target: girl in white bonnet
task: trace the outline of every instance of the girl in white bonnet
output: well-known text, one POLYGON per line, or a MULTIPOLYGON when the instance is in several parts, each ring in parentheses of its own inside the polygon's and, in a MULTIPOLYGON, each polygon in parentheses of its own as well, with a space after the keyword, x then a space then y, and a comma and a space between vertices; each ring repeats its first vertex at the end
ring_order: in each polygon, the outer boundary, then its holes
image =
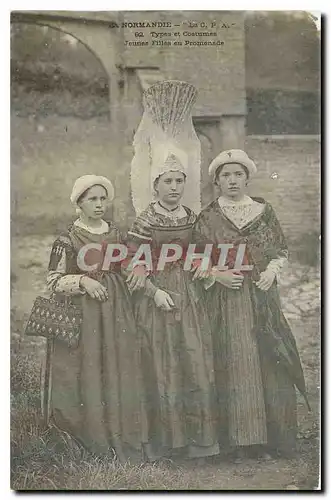
POLYGON ((48 288, 60 296, 69 295, 74 303, 82 307, 83 319, 80 341, 77 348, 69 347, 55 338, 51 367, 52 375, 52 387, 49 395, 52 420, 56 426, 70 434, 88 450, 98 455, 108 454, 112 450, 120 460, 140 460, 140 425, 139 362, 135 339, 135 325, 129 293, 119 268, 112 268, 108 271, 102 271, 103 254, 99 252, 86 254, 85 259, 89 264, 98 263, 97 271, 84 272, 77 266, 77 254, 82 247, 89 243, 102 244, 102 249, 109 243, 119 243, 122 238, 114 223, 103 219, 108 204, 114 198, 114 190, 111 182, 103 176, 86 175, 77 179, 73 187, 71 199, 79 216, 66 232, 55 240, 50 257, 47 281, 48 288))
MULTIPOLYGON (((196 215, 189 207, 181 204, 189 172, 180 161, 180 151, 170 150, 166 161, 152 172, 151 179, 156 196, 134 221, 128 235, 131 248, 138 247, 142 244, 149 244, 156 259, 154 267, 139 292, 133 277, 130 282, 130 287, 134 292, 137 329, 141 344, 143 391, 143 402, 142 419, 144 435, 144 451, 148 460, 152 461, 167 458, 179 460, 183 458, 203 462, 209 457, 219 453, 216 430, 214 397, 215 393, 211 328, 200 285, 192 282, 192 272, 184 269, 184 258, 168 264, 161 270, 157 270, 157 258, 163 245, 176 243, 186 253, 191 237, 196 215)), ((147 176, 143 171, 141 177, 147 176)))
POLYGON ((235 462, 247 456, 269 459, 279 455, 291 456, 295 453, 297 428, 296 388, 306 397, 305 383, 299 355, 294 337, 282 311, 277 285, 277 275, 288 259, 288 249, 284 235, 272 206, 264 198, 249 197, 246 193, 248 183, 256 172, 256 165, 243 150, 230 150, 221 152, 208 167, 212 180, 220 190, 220 196, 201 212, 195 225, 194 238, 203 245, 212 243, 216 247, 225 243, 234 246, 229 252, 226 263, 227 269, 214 274, 215 284, 209 287, 207 302, 213 326, 215 369, 218 399, 218 424, 221 448, 232 450, 235 462), (245 264, 253 267, 240 272, 235 267, 235 256, 240 244, 245 246, 245 264))

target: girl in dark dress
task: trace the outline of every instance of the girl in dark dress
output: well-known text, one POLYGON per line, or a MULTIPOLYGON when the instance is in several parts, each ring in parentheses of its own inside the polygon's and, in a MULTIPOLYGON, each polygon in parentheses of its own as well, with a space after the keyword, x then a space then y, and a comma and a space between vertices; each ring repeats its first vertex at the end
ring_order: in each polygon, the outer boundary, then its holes
POLYGON ((143 289, 134 293, 137 327, 141 345, 143 380, 143 433, 144 449, 148 459, 153 460, 163 457, 177 457, 199 458, 215 455, 219 453, 215 416, 215 388, 211 331, 211 327, 204 301, 203 287, 201 283, 192 281, 192 273, 183 269, 183 258, 165 265, 163 270, 155 270, 162 243, 175 243, 185 250, 191 241, 193 226, 197 218, 192 210, 180 203, 185 188, 186 172, 178 157, 170 153, 165 162, 152 174, 156 198, 135 220, 128 234, 131 248, 136 249, 142 244, 150 245, 155 261, 153 270, 145 281, 143 289))
POLYGON ((194 238, 203 245, 207 243, 220 244, 232 244, 234 248, 229 252, 227 262, 229 269, 214 274, 215 283, 207 290, 210 315, 213 326, 215 369, 218 398, 220 443, 224 447, 235 447, 238 456, 245 452, 256 454, 269 458, 269 453, 278 452, 291 454, 295 450, 297 429, 296 398, 295 386, 305 395, 305 382, 296 343, 290 328, 282 312, 277 285, 277 274, 288 258, 287 244, 272 206, 262 198, 251 198, 245 194, 247 181, 256 171, 255 165, 242 150, 230 150, 220 154, 211 164, 210 173, 214 182, 221 188, 221 196, 202 211, 195 225, 194 238), (253 270, 240 272, 234 270, 234 256, 240 244, 246 244, 246 263, 253 266, 253 270))
POLYGON ((95 271, 84 272, 77 266, 77 254, 82 247, 89 243, 101 244, 103 250, 108 243, 121 243, 121 236, 113 222, 102 220, 108 202, 113 199, 113 187, 109 180, 101 176, 87 175, 76 180, 71 197, 80 214, 79 218, 69 227, 67 232, 59 236, 55 241, 51 252, 47 282, 49 289, 60 296, 70 296, 73 302, 82 307, 83 317, 81 336, 77 348, 69 347, 59 340, 54 339, 51 360, 51 391, 47 395, 51 417, 56 426, 70 434, 86 448, 97 455, 107 454, 111 450, 122 461, 141 461, 140 382, 140 363, 135 324, 130 295, 119 268, 112 268, 108 271, 102 271, 103 252, 87 252, 85 260, 89 265, 97 264, 95 271))

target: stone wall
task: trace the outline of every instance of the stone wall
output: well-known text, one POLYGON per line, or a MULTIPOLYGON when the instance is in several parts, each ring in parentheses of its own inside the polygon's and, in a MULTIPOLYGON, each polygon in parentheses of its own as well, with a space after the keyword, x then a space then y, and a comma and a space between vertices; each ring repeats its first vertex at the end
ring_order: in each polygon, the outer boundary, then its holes
POLYGON ((295 242, 312 233, 319 234, 320 228, 320 139, 316 137, 292 137, 274 138, 247 136, 246 141, 246 151, 257 164, 258 173, 252 182, 249 190, 251 195, 262 196, 272 203, 282 224, 285 234, 289 240, 295 242))
POLYGON ((115 184, 115 189, 121 174, 121 166, 116 164, 112 160, 112 155, 114 148, 110 135, 109 122, 107 118, 96 118, 88 120, 82 120, 78 118, 51 116, 36 120, 32 118, 18 117, 14 115, 11 119, 11 191, 13 230, 21 232, 47 232, 47 227, 52 233, 52 226, 59 228, 64 227, 74 214, 69 198, 73 182, 78 176, 89 173, 98 173, 108 176, 115 184))
MULTIPOLYGON (((128 221, 132 220, 133 212, 131 203, 127 196, 129 189, 129 178, 123 165, 118 165, 113 159, 116 146, 112 142, 109 131, 109 121, 103 117, 86 120, 69 117, 47 117, 37 122, 26 117, 18 117, 14 115, 11 121, 12 207, 13 229, 22 232, 52 232, 52 226, 61 227, 75 215, 68 199, 73 182, 77 176, 94 172, 109 176, 117 189, 114 218, 118 224, 123 225, 124 211, 129 212, 128 221)), ((320 230, 320 141, 315 138, 290 138, 276 139, 247 136, 244 148, 256 162, 258 167, 258 173, 250 187, 250 194, 264 197, 272 203, 282 223, 287 237, 294 241, 303 236, 320 230)), ((203 166, 205 171, 215 151, 208 150, 208 141, 200 137, 203 143, 203 166)), ((207 187, 208 178, 203 174, 206 191, 203 201, 205 205, 215 193, 212 188, 207 187)))

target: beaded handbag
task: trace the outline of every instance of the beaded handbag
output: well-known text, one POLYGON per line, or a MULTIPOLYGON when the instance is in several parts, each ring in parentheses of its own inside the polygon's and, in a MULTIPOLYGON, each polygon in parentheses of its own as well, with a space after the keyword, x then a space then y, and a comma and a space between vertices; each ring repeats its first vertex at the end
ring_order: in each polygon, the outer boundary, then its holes
POLYGON ((33 305, 31 313, 24 333, 29 336, 40 336, 57 339, 63 342, 70 347, 77 347, 79 342, 82 322, 82 308, 72 302, 68 296, 63 300, 59 300, 54 294, 51 298, 47 298, 40 296, 37 297, 33 305))

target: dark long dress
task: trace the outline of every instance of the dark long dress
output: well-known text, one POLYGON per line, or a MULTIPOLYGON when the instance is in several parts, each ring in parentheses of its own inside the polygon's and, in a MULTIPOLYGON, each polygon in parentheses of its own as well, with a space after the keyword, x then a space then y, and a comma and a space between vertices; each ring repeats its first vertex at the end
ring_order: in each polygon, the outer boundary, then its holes
MULTIPOLYGON (((219 450, 216 430, 215 411, 215 388, 212 347, 211 328, 203 297, 200 283, 193 284, 191 272, 183 270, 183 260, 168 264, 163 271, 155 272, 150 279, 153 286, 168 292, 172 297, 176 307, 176 311, 166 312, 156 306, 153 297, 154 292, 142 291, 136 294, 136 320, 141 343, 144 399, 143 410, 144 449, 149 459, 155 459, 176 454, 188 457, 201 457, 217 454, 219 450)), ((129 234, 132 246, 144 243, 150 243, 155 256, 162 243, 176 243, 184 247, 191 242, 192 228, 197 216, 186 207, 187 215, 175 222, 166 216, 156 212, 153 203, 136 219, 129 234)))
MULTIPOLYGON (((70 348, 55 339, 52 365, 51 415, 56 425, 70 434, 90 451, 99 455, 107 454, 112 449, 121 461, 136 461, 141 459, 140 385, 139 351, 137 345, 136 329, 130 295, 118 269, 112 269, 108 272, 97 271, 91 273, 91 277, 100 281, 108 289, 109 299, 105 302, 100 302, 85 294, 72 294, 72 300, 81 305, 83 312, 83 325, 78 348, 70 348)), ((91 233, 73 224, 66 234, 61 235, 54 243, 49 264, 49 272, 57 278, 52 280, 52 289, 56 291, 59 285, 56 273, 64 257, 65 267, 63 276, 75 280, 75 275, 81 275, 82 271, 77 268, 77 253, 82 246, 88 243, 120 243, 120 234, 111 222, 108 233, 99 235, 91 233)))
MULTIPOLYGON (((305 383, 296 343, 289 326, 281 310, 280 301, 276 280, 267 292, 259 290, 254 283, 272 259, 287 256, 287 248, 284 236, 271 205, 260 198, 253 199, 265 205, 263 212, 241 229, 234 225, 223 212, 217 200, 211 203, 199 216, 195 226, 194 239, 202 244, 209 243, 216 245, 224 243, 233 244, 235 248, 240 244, 246 244, 246 256, 249 262, 254 268, 252 272, 246 272, 241 290, 229 289, 217 283, 207 291, 209 298, 208 303, 213 330, 214 352, 218 398, 220 442, 225 446, 240 446, 267 443, 270 447, 285 451, 293 450, 295 446, 297 427, 295 385, 305 396, 305 383)), ((229 268, 233 267, 233 259, 229 258, 229 268)))

